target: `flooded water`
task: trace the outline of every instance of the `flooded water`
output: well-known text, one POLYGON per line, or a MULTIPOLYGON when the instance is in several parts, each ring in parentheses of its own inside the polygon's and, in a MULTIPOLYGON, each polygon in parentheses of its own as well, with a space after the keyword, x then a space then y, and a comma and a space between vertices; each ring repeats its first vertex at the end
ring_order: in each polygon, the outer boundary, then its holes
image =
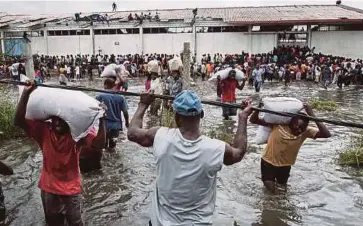
MULTIPOLYGON (((286 225, 363 225, 363 178, 353 177, 335 163, 338 152, 349 144, 349 135, 358 131, 354 129, 327 125, 333 136, 329 139, 307 141, 301 149, 296 164, 292 169, 287 193, 279 195, 272 195, 266 192, 260 179, 260 156, 264 146, 254 144, 254 137, 257 127, 249 123, 248 128, 248 142, 254 151, 248 153, 240 163, 233 166, 224 166, 218 177, 217 205, 214 216, 214 225, 220 226, 245 225, 269 225, 273 226, 286 225)), ((116 153, 103 155, 103 169, 97 172, 83 175, 84 215, 86 225, 125 225, 140 226, 147 225, 152 192, 155 179, 155 161, 150 149, 142 148, 131 142, 120 139, 116 153)), ((37 186, 41 165, 42 156, 37 147, 31 140, 19 140, 4 143, 0 148, 0 159, 14 167, 15 175, 1 178, 6 201, 9 225, 45 225, 39 190, 37 186)), ((320 97, 335 101, 341 106, 337 112, 316 112, 317 116, 339 120, 353 120, 360 123, 363 118, 362 108, 363 94, 360 87, 349 87, 343 90, 332 89, 324 90, 311 83, 300 82, 286 88, 280 83, 267 83, 258 96, 250 86, 237 93, 239 99, 252 95, 255 101, 264 96, 288 96, 306 100, 312 97, 320 97)), ((226 128, 235 130, 235 121, 222 121, 220 107, 204 106, 206 114, 202 128, 226 128)), ((204 99, 216 100, 216 95, 209 84, 199 83, 199 92, 204 99)), ((131 116, 136 109, 138 98, 128 98, 131 116)), ((129 91, 140 91, 143 86, 136 83, 129 91)))

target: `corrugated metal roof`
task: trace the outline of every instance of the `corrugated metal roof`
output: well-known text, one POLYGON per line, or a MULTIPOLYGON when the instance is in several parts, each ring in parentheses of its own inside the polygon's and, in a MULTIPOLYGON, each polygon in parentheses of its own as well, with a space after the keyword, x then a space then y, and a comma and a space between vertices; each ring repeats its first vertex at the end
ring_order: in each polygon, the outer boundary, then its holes
MULTIPOLYGON (((323 23, 358 22, 363 23, 363 10, 358 9, 341 5, 301 5, 299 6, 279 6, 257 7, 211 8, 198 8, 197 18, 197 22, 212 19, 220 19, 227 23, 240 24, 257 24, 255 25, 272 24, 305 23, 323 23)), ((154 19, 157 12, 161 21, 182 20, 188 23, 193 19, 192 9, 164 9, 162 10, 136 10, 128 11, 106 12, 100 13, 102 15, 108 14, 109 21, 117 23, 127 20, 130 12, 135 19, 135 12, 141 17, 141 14, 148 15, 149 11, 154 19)), ((11 15, 0 12, 0 27, 11 24, 20 28, 28 28, 39 24, 52 22, 66 22, 74 19, 74 14, 45 16, 45 15, 34 16, 18 15, 11 15)), ((98 13, 82 13, 80 18, 98 13)))

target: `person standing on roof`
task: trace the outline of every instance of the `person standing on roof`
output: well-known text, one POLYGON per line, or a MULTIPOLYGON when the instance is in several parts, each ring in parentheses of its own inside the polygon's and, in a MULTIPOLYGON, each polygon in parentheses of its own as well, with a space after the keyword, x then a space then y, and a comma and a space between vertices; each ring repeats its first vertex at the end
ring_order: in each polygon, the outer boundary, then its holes
POLYGON ((117 9, 117 5, 114 1, 112 5, 112 12, 116 11, 117 9))
POLYGON ((142 93, 137 111, 131 121, 128 133, 128 139, 144 147, 152 147, 157 166, 157 177, 152 202, 152 206, 149 225, 155 226, 172 225, 212 225, 212 218, 216 203, 217 173, 221 170, 223 165, 232 165, 241 161, 247 151, 247 120, 252 111, 250 102, 246 101, 244 110, 239 112, 238 128, 232 145, 219 140, 209 138, 203 135, 200 130, 200 122, 204 115, 200 99, 194 91, 186 90, 177 95, 172 105, 174 111, 177 128, 159 127, 153 127, 145 130, 142 125, 144 115, 149 106, 154 100, 150 93, 142 93))

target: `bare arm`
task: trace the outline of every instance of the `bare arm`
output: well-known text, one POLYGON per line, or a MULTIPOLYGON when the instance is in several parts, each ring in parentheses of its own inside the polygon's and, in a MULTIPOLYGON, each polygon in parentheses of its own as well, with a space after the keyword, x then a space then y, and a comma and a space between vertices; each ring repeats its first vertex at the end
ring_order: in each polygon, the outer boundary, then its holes
POLYGON ((232 165, 241 161, 245 154, 247 150, 247 122, 248 116, 252 113, 251 104, 250 102, 247 107, 242 111, 240 112, 238 116, 239 118, 237 131, 234 140, 233 147, 226 143, 224 158, 224 164, 227 165, 232 165))
POLYGON ((1 161, 0 162, 0 174, 5 175, 13 175, 13 169, 9 166, 1 161))
POLYGON ((125 121, 125 125, 128 129, 129 127, 129 115, 127 110, 125 110, 127 109, 123 110, 123 113, 125 121))
POLYGON ((127 135, 129 140, 135 142, 144 147, 151 147, 153 144, 156 133, 159 128, 160 127, 153 127, 149 129, 143 129, 142 127, 143 117, 151 102, 153 101, 151 97, 148 93, 142 93, 141 96, 139 105, 135 114, 133 117, 129 126, 127 135))
MULTIPOLYGON (((315 138, 327 138, 331 137, 331 134, 327 127, 326 127, 324 123, 320 122, 316 122, 316 124, 319 130, 317 134, 316 133, 315 138)), ((304 107, 306 111, 309 116, 315 117, 315 115, 312 109, 311 105, 310 105, 306 103, 305 102, 304 107)))
MULTIPOLYGON (((272 127, 272 124, 270 124, 264 121, 263 119, 259 118, 259 111, 254 111, 251 116, 249 122, 250 120, 250 123, 258 125, 272 127)), ((258 107, 261 108, 263 105, 261 102, 258 107)))
POLYGON ((26 117, 26 110, 28 102, 31 92, 35 89, 35 85, 34 82, 30 84, 29 85, 29 86, 24 87, 24 89, 19 102, 16 109, 14 121, 14 124, 19 127, 25 130, 26 132, 27 128, 28 130, 25 115, 26 117))
POLYGON ((246 79, 244 79, 242 83, 243 84, 241 84, 237 87, 240 91, 241 90, 243 89, 245 85, 246 79))

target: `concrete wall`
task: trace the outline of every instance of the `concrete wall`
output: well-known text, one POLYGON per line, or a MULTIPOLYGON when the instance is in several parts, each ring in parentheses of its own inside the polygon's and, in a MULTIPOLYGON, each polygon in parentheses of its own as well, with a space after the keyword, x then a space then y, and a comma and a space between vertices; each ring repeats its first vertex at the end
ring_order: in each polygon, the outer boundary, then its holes
POLYGON ((193 37, 193 33, 179 33, 175 34, 144 34, 143 37, 143 54, 158 53, 175 54, 179 54, 182 52, 183 48, 183 43, 186 42, 190 42, 191 44, 191 52, 193 52, 194 48, 192 44, 193 37))
MULTIPOLYGON (((90 35, 82 35, 80 36, 48 36, 48 54, 51 55, 57 55, 78 54, 92 54, 92 39, 90 35)), ((33 48, 32 50, 35 54, 37 50, 33 48)))
POLYGON ((207 54, 209 53, 214 55, 216 53, 228 54, 233 53, 239 53, 243 50, 247 51, 249 42, 249 35, 246 33, 197 33, 197 55, 207 54))
POLYGON ((273 50, 273 48, 277 46, 277 38, 276 34, 252 34, 252 38, 251 53, 255 54, 258 53, 265 53, 269 52, 273 50))
POLYGON ((47 54, 47 49, 46 45, 47 45, 45 37, 32 37, 30 38, 31 42, 32 53, 35 54, 47 54))
POLYGON ((363 53, 362 49, 363 43, 363 31, 328 31, 324 32, 312 32, 311 47, 316 47, 315 52, 318 53, 320 52, 326 54, 331 54, 333 55, 349 57, 354 59, 359 58, 363 59, 363 53))
POLYGON ((263 53, 271 51, 276 47, 277 43, 277 38, 275 34, 252 34, 252 39, 250 33, 197 33, 197 60, 199 60, 202 54, 207 54, 209 53, 214 55, 215 53, 230 54, 241 53, 242 51, 254 53, 263 53))
POLYGON ((141 53, 142 49, 141 50, 142 47, 139 39, 140 35, 138 34, 124 34, 120 35, 96 35, 94 36, 95 42, 95 50, 97 54, 99 49, 103 50, 102 51, 102 54, 129 54, 141 53), (120 43, 118 44, 120 45, 115 45, 116 42, 120 43))

